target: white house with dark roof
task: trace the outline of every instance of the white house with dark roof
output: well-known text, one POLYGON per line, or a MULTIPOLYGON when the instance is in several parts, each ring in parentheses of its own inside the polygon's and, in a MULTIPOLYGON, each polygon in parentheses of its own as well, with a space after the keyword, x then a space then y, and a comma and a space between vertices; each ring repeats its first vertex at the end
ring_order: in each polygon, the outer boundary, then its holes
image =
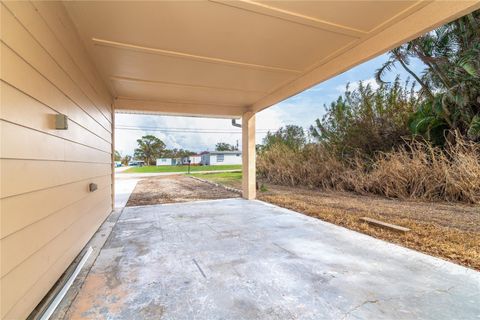
POLYGON ((218 151, 206 152, 202 154, 201 163, 203 165, 225 165, 242 164, 242 152, 237 150, 238 151, 218 151))

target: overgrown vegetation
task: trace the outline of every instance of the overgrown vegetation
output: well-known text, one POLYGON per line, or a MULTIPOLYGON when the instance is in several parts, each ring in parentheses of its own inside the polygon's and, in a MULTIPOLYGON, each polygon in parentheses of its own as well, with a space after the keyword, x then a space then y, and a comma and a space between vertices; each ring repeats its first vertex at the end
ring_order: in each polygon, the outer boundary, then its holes
POLYGON ((442 149, 427 142, 413 141, 390 152, 379 152, 367 161, 364 155, 357 155, 345 160, 339 159, 321 144, 310 144, 299 150, 292 149, 280 144, 275 145, 261 155, 257 161, 257 169, 260 177, 272 183, 293 186, 299 185, 330 190, 352 191, 363 194, 370 193, 383 195, 389 197, 431 200, 461 201, 471 203, 480 203, 480 146, 474 142, 457 140, 456 144, 442 149))
POLYGON ((347 85, 346 92, 326 108, 326 115, 311 126, 309 132, 313 140, 309 142, 301 127, 290 126, 268 134, 259 150, 257 165, 259 176, 273 183, 289 185, 303 185, 317 188, 372 193, 391 197, 480 203, 480 11, 476 11, 391 51, 388 60, 376 73, 380 88, 375 89, 360 82, 357 89, 351 90, 347 85), (409 72, 419 86, 408 80, 403 84, 397 76, 393 83, 384 82, 384 74, 398 64, 409 72), (412 58, 424 63, 423 74, 416 74, 409 65, 412 58))
POLYGON ((414 134, 420 134, 426 136, 432 143, 443 144, 447 138, 451 143, 456 136, 467 137, 472 140, 479 141, 480 135, 480 9, 474 12, 424 35, 395 49, 390 52, 390 58, 376 73, 377 80, 382 83, 384 72, 391 70, 394 65, 398 63, 415 78, 421 87, 418 93, 421 98, 421 102, 410 118, 410 128, 414 134), (409 66, 411 58, 421 61, 425 67, 421 75, 416 74, 409 66))
POLYGON ((408 81, 402 85, 398 76, 392 84, 386 83, 375 90, 369 85, 365 85, 360 81, 358 89, 350 90, 348 85, 345 94, 341 96, 327 108, 326 114, 321 120, 317 119, 314 125, 310 127, 310 132, 315 139, 336 155, 344 158, 353 156, 359 152, 370 157, 377 151, 387 151, 404 143, 404 137, 409 136, 408 119, 418 102, 413 84, 408 81))

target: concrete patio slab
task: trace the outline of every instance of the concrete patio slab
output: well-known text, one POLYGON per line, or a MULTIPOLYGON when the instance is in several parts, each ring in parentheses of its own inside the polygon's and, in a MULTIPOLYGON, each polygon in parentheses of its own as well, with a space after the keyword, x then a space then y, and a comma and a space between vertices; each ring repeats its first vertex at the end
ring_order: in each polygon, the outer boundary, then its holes
POLYGON ((227 199, 220 200, 125 208, 105 245, 101 251, 82 288, 67 313, 67 318, 76 319, 475 319, 480 318, 480 273, 472 270, 358 233, 291 211, 257 201, 227 199))

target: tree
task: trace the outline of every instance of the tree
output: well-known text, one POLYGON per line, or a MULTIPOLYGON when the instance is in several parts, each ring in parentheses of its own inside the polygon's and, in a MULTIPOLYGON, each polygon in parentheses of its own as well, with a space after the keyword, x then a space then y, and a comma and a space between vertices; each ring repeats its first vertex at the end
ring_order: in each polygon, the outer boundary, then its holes
POLYGON ((180 158, 192 155, 197 153, 188 150, 175 148, 173 149, 167 149, 162 153, 162 157, 169 158, 180 158))
POLYGON ((137 140, 138 146, 134 151, 134 156, 136 159, 140 159, 144 161, 147 165, 151 165, 155 164, 156 158, 160 158, 165 148, 165 143, 158 138, 152 135, 141 136, 143 137, 137 140))
POLYGON ((132 156, 128 155, 125 155, 121 160, 122 164, 126 166, 127 166, 130 161, 132 160, 132 156))
POLYGON ((410 128, 413 133, 422 135, 431 141, 442 144, 446 138, 452 138, 459 134, 479 142, 480 138, 480 9, 474 12, 436 29, 391 51, 388 60, 377 72, 377 79, 381 82, 386 71, 391 70, 393 66, 397 62, 418 81, 422 88, 419 93, 423 101, 411 116, 410 123, 410 128), (408 67, 412 57, 422 62, 425 68, 422 74, 417 74, 408 67))
POLYGON ((116 149, 114 152, 114 161, 121 161, 121 157, 122 159, 120 152, 119 153, 116 149))
POLYGON ((307 140, 304 130, 301 126, 293 125, 286 125, 288 126, 282 127, 275 132, 274 133, 268 132, 263 140, 264 149, 268 149, 272 146, 276 144, 282 144, 292 149, 297 149, 301 148, 306 144, 307 140))
POLYGON ((365 86, 361 81, 356 90, 350 90, 348 84, 345 93, 329 106, 325 106, 326 114, 322 119, 317 119, 314 125, 310 127, 311 136, 339 157, 348 158, 359 151, 363 154, 370 156, 379 151, 389 151, 394 147, 404 143, 403 137, 409 136, 408 121, 413 109, 417 103, 417 98, 414 90, 414 86, 409 84, 409 80, 403 86, 398 78, 391 84, 383 84, 374 91, 369 84, 365 86))
POLYGON ((222 142, 220 142, 216 144, 215 149, 217 151, 235 151, 237 148, 234 146, 228 143, 222 142))

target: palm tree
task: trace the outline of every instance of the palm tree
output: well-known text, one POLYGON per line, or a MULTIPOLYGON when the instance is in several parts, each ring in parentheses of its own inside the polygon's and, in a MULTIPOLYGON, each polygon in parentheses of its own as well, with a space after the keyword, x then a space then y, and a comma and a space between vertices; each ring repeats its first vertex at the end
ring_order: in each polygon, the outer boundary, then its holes
POLYGON ((421 86, 419 93, 423 100, 412 117, 410 124, 411 130, 416 134, 424 134, 427 138, 439 141, 443 141, 446 131, 452 137, 454 131, 475 140, 480 140, 480 16, 480 9, 470 14, 436 29, 389 52, 389 60, 376 72, 377 81, 384 82, 384 76, 387 71, 391 71, 394 65, 398 62, 421 86), (423 73, 419 75, 412 71, 409 64, 412 57, 420 60, 425 66, 423 73))
POLYGON ((410 61, 408 49, 408 45, 403 45, 399 47, 394 49, 389 52, 389 57, 387 61, 376 71, 375 77, 378 83, 386 84, 388 82, 382 79, 386 72, 392 70, 397 62, 409 73, 422 88, 423 92, 429 96, 429 97, 433 97, 433 94, 430 89, 428 85, 422 80, 420 76, 413 72, 411 68, 409 67, 410 61))

